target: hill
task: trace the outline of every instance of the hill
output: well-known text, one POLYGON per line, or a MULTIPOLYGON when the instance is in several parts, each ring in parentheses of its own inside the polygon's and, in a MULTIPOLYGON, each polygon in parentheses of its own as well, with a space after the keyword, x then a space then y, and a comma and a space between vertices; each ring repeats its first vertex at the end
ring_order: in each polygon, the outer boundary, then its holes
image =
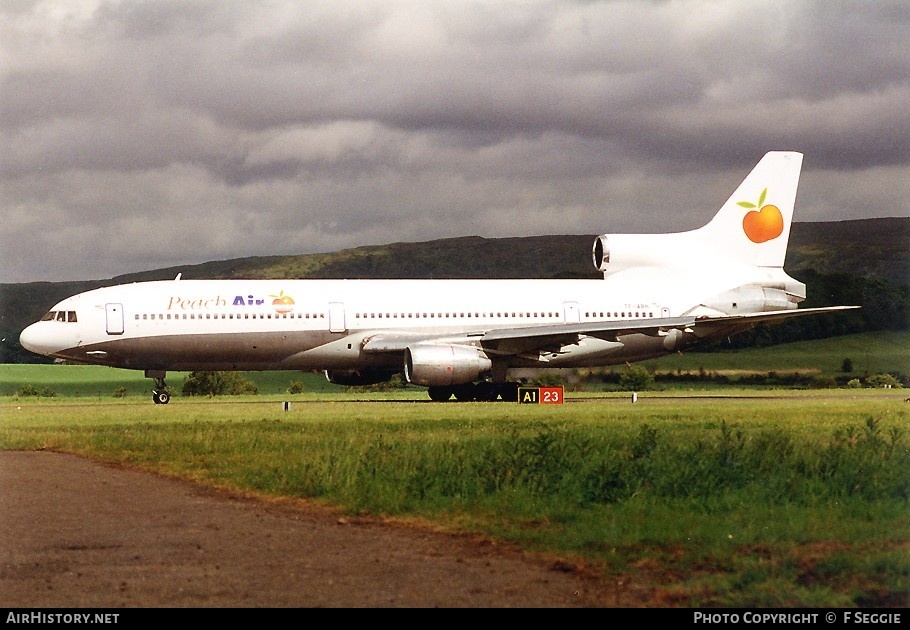
POLYGON ((794 223, 792 227, 785 267, 795 278, 804 270, 814 270, 820 273, 829 274, 843 273, 863 277, 878 277, 896 284, 910 284, 910 218, 896 217, 835 222, 794 223))
MULTIPOLYGON (((330 253, 239 258, 121 275, 107 280, 0 284, 0 363, 32 362, 40 359, 20 348, 17 337, 24 327, 40 318, 54 303, 70 295, 93 288, 128 282, 170 279, 181 273, 184 279, 269 278, 600 278, 591 261, 591 246, 596 235, 557 235, 549 236, 498 238, 467 237, 353 248, 330 253)), ((800 318, 779 326, 756 330, 738 343, 756 345, 881 329, 907 330, 910 287, 910 217, 793 224, 785 269, 810 287, 806 307, 836 304, 862 304, 864 309, 849 317, 800 318)))

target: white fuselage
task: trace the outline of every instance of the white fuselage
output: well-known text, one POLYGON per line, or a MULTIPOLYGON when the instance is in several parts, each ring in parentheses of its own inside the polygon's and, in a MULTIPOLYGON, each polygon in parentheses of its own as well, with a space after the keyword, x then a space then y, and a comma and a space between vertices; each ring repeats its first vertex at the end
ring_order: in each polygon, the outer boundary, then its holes
MULTIPOLYGON (((709 297, 743 281, 725 278, 720 284, 698 279, 699 297, 683 278, 622 279, 620 274, 607 280, 181 280, 138 283, 98 289, 66 299, 53 308, 54 318, 31 325, 20 337, 24 346, 37 352, 75 361, 148 370, 232 369, 264 370, 291 369, 400 368, 402 358, 394 353, 364 352, 363 345, 377 332, 441 340, 450 335, 458 343, 470 343, 471 336, 494 330, 593 322, 667 318, 690 312, 709 297)), ((620 342, 587 337, 546 354, 510 357, 508 367, 542 365, 558 367, 611 364, 672 351, 663 340, 630 336, 620 342)))

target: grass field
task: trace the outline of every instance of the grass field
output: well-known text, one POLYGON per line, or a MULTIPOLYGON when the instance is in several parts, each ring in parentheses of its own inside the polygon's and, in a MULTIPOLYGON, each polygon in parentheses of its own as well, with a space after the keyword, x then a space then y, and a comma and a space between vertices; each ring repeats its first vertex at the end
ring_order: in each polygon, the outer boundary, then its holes
MULTIPOLYGON (((845 336, 829 339, 778 345, 773 347, 735 351, 679 354, 640 363, 653 372, 713 372, 734 374, 775 372, 782 373, 798 372, 844 378, 883 373, 910 376, 910 332, 880 332, 845 336), (845 359, 851 359, 852 373, 846 374, 841 371, 845 359)), ((14 395, 22 386, 48 387, 60 396, 103 398, 114 396, 150 396, 152 381, 144 377, 141 371, 92 366, 53 366, 0 364, 0 396, 14 395), (49 371, 59 367, 66 369, 49 371)), ((298 383, 304 392, 312 394, 346 394, 350 389, 328 383, 322 374, 289 371, 285 372, 244 372, 243 377, 255 383, 260 394, 286 395, 292 384, 298 383)), ((426 400, 425 388, 399 389, 399 397, 426 400)), ((178 396, 186 373, 169 372, 168 383, 178 396)), ((694 384, 658 383, 656 389, 694 389, 694 384)), ((624 366, 618 367, 610 368, 620 372, 624 366)))
MULTIPOLYGON (((905 607, 910 603, 910 446, 908 389, 804 389, 659 381, 632 404, 628 393, 604 388, 567 389, 566 405, 541 407, 508 403, 431 403, 422 387, 392 387, 378 392, 330 385, 321 374, 294 372, 248 372, 241 375, 256 384, 258 396, 181 397, 184 372, 167 374, 175 396, 169 406, 151 404, 151 381, 140 372, 93 366, 0 365, 0 449, 47 449, 65 451, 256 494, 295 497, 335 505, 353 513, 380 514, 490 535, 598 568, 612 580, 649 584, 656 600, 672 606, 905 607), (23 396, 24 387, 39 395, 23 396)), ((885 373, 910 374, 910 333, 878 333, 731 352, 689 353, 643 363, 651 372, 744 374, 797 372, 839 379, 885 373), (849 375, 841 371, 846 358, 853 364, 849 375)))
POLYGON ((267 393, 256 396, 203 398, 175 397, 169 405, 152 405, 142 373, 78 366, 2 366, 0 382, 5 387, 38 379, 59 392, 54 398, 4 396, 0 401, 0 449, 47 449, 71 452, 246 492, 295 497, 339 506, 353 513, 384 514, 497 537, 598 568, 610 578, 650 585, 658 600, 669 606, 905 607, 910 598, 910 438, 905 390, 712 390, 692 396, 683 391, 642 393, 634 405, 626 394, 569 394, 565 406, 534 406, 509 403, 432 403, 417 389, 358 394, 355 399, 315 375, 303 394, 267 393), (120 399, 109 393, 123 386, 136 389, 120 399))
POLYGON ((845 359, 850 359, 854 374, 875 373, 910 374, 910 331, 893 331, 848 335, 819 340, 796 342, 763 348, 705 353, 690 352, 682 355, 674 355, 644 363, 651 369, 672 371, 679 370, 695 371, 702 368, 709 371, 729 370, 784 371, 806 370, 831 375, 838 375, 845 359))

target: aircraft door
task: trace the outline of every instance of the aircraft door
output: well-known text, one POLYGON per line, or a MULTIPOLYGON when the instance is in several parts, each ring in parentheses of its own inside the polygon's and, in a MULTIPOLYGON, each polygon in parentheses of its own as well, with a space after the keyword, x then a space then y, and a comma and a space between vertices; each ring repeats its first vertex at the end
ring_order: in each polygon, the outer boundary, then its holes
POLYGON ((124 333, 124 321, 122 304, 116 303, 109 303, 105 305, 106 313, 106 330, 109 335, 120 335, 124 333))
POLYGON ((329 305, 329 321, 328 323, 330 332, 345 332, 346 330, 344 303, 332 302, 329 305))
POLYGON ((580 314, 578 304, 577 302, 564 302, 564 319, 565 323, 576 323, 580 322, 580 314))

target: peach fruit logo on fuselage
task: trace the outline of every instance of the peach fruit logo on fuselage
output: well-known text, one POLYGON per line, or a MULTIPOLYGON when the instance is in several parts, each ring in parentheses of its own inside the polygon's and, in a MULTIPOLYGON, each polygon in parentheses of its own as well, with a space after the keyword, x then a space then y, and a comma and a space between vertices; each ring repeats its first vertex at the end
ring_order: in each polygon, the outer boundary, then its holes
POLYGON ((748 201, 741 201, 736 204, 742 207, 755 209, 747 213, 743 219, 743 229, 747 237, 755 243, 762 243, 776 238, 783 233, 783 215, 775 205, 763 205, 767 194, 768 189, 764 188, 756 204, 748 201))
POLYGON ((273 305, 277 313, 287 313, 293 311, 294 307, 294 301, 291 297, 284 294, 282 289, 277 296, 273 294, 268 297, 274 298, 273 305))

